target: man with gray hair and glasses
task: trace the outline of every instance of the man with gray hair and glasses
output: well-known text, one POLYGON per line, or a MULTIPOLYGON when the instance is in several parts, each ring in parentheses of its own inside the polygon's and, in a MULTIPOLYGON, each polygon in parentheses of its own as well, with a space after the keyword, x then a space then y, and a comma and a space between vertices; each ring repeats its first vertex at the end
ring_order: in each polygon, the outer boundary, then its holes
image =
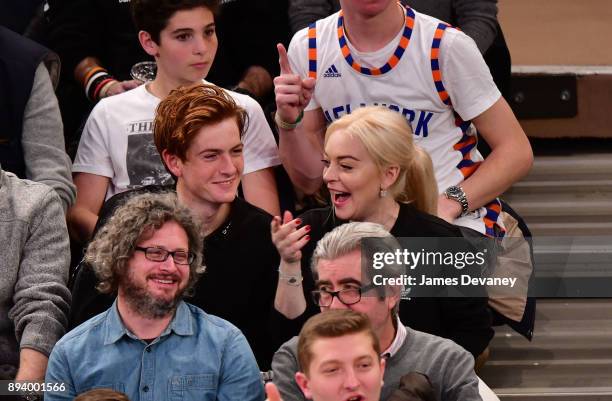
MULTIPOLYGON (((316 288, 311 294, 323 313, 333 309, 350 309, 367 315, 378 338, 386 364, 380 400, 386 401, 399 386, 401 377, 413 371, 423 373, 430 378, 437 400, 454 401, 481 400, 478 387, 478 378, 474 372, 474 360, 470 353, 452 341, 411 329, 403 325, 399 319, 397 313, 402 288, 398 286, 377 287, 373 285, 368 268, 368 274, 362 275, 362 247, 366 238, 377 238, 376 251, 394 252, 401 247, 396 239, 377 223, 354 222, 339 226, 325 235, 318 243, 312 257, 312 268, 316 288)), ((298 337, 294 337, 283 345, 276 353, 273 360, 274 381, 284 401, 306 400, 293 378, 300 369, 297 356, 298 337)), ((404 266, 390 264, 375 272, 389 277, 398 276, 404 266)))
POLYGON ((136 195, 118 209, 89 245, 85 257, 93 267, 100 281, 98 288, 101 292, 117 292, 117 298, 111 308, 80 325, 61 339, 52 351, 46 377, 47 382, 59 384, 58 391, 45 394, 45 400, 71 400, 78 394, 100 386, 125 393, 132 401, 144 400, 161 401, 179 398, 185 400, 263 400, 263 388, 255 358, 243 334, 231 324, 182 301, 183 294, 192 288, 202 270, 202 228, 187 209, 179 205, 174 193, 136 195))

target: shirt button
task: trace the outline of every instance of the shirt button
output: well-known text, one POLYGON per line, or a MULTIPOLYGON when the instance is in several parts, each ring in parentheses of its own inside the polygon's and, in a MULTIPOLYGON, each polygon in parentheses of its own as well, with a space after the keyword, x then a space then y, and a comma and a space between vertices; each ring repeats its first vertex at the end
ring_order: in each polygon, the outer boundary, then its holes
POLYGON ((148 347, 145 349, 147 350, 145 351, 150 353, 151 352, 151 348, 149 347, 148 347))
POLYGON ((145 392, 148 392, 149 391, 149 387, 145 385, 142 390, 145 392))

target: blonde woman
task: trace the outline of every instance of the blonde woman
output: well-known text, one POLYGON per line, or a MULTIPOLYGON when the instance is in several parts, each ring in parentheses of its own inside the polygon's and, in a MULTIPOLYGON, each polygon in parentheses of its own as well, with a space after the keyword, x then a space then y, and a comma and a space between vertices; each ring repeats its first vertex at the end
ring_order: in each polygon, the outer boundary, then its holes
MULTIPOLYGON (((462 237, 458 228, 435 216, 438 196, 431 160, 426 152, 413 143, 411 128, 402 115, 382 107, 363 107, 329 125, 325 136, 323 161, 325 166, 323 178, 331 197, 332 206, 311 210, 295 219, 287 211, 282 218, 277 215, 271 223, 272 238, 282 258, 275 302, 278 322, 284 325, 283 337, 295 335, 305 320, 319 309, 310 299, 310 291, 317 289, 310 270, 310 259, 317 241, 334 228, 349 221, 360 221, 378 223, 396 237, 462 237)), ((412 328, 451 339, 461 345, 476 357, 485 350, 493 334, 486 298, 415 298, 402 301, 399 314, 400 321, 412 328)))

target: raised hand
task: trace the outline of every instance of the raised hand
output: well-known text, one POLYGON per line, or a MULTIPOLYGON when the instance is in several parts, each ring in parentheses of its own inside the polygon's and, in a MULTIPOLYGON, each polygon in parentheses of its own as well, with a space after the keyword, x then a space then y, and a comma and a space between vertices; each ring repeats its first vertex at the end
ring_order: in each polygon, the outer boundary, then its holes
POLYGON ((277 48, 279 56, 280 75, 274 79, 275 93, 278 116, 284 121, 288 123, 292 123, 296 121, 310 101, 314 90, 315 82, 313 78, 303 78, 298 75, 293 73, 285 47, 281 44, 277 44, 277 48))
POLYGON ((311 230, 309 225, 298 228, 302 222, 300 218, 294 219, 290 211, 285 211, 282 220, 279 216, 275 216, 271 223, 271 228, 272 240, 278 251, 283 261, 287 263, 295 263, 300 261, 302 255, 301 250, 305 244, 309 241, 310 237, 307 233, 311 230))
POLYGON ((274 383, 270 382, 265 384, 265 388, 267 396, 267 397, 266 401, 282 401, 280 394, 277 388, 274 383))

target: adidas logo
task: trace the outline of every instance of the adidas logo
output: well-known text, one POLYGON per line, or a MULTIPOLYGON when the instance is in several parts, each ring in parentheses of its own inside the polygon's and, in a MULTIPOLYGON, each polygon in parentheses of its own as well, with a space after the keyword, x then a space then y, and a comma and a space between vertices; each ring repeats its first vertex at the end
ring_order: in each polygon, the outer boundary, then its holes
POLYGON ((336 78, 341 77, 341 73, 339 72, 334 64, 332 64, 325 72, 323 75, 323 77, 330 78, 336 78))

